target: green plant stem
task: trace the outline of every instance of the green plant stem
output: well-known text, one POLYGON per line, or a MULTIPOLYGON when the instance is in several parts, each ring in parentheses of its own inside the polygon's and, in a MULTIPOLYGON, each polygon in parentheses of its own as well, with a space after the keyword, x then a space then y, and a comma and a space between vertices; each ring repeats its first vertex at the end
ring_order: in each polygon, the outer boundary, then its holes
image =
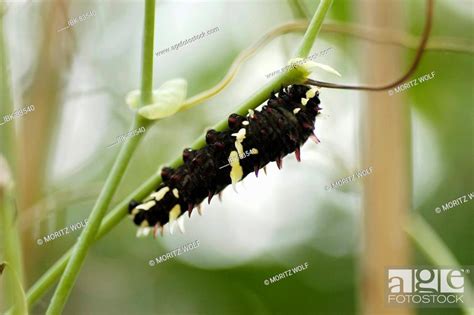
POLYGON ((295 18, 298 19, 307 19, 308 17, 308 15, 304 7, 300 2, 299 0, 287 0, 288 3, 292 11, 295 18))
POLYGON ((332 4, 334 0, 321 0, 321 1, 317 9, 303 38, 302 43, 297 51, 296 56, 300 58, 304 58, 307 57, 314 43, 321 28, 325 16, 332 4))
MULTIPOLYGON (((94 240, 103 217, 118 186, 124 174, 132 155, 140 141, 141 136, 136 136, 130 138, 122 147, 103 188, 89 216, 87 225, 81 234, 78 241, 72 251, 70 259, 59 283, 46 314, 59 314, 61 313, 80 270, 87 254, 89 248, 94 240)), ((148 124, 136 114, 131 130, 134 130, 148 124)))
MULTIPOLYGON (((161 182, 161 177, 159 173, 156 173, 129 195, 121 202, 111 210, 104 220, 95 238, 97 240, 105 235, 120 222, 127 214, 127 209, 129 201, 133 199, 139 200, 144 198, 152 192, 161 182)), ((255 108, 267 100, 270 93, 290 84, 302 83, 305 79, 304 74, 297 69, 293 69, 276 77, 243 103, 235 112, 242 115, 247 114, 248 110, 255 108)), ((27 302, 30 305, 37 301, 54 283, 64 270, 72 254, 70 249, 31 287, 27 293, 27 302)), ((199 149, 205 145, 205 133, 195 141, 191 147, 195 149, 199 149)), ((311 48, 314 41, 315 37, 305 36, 300 46, 307 46, 311 48), (308 44, 311 39, 313 41, 308 44)), ((330 6, 326 5, 324 10, 317 10, 315 18, 323 20, 326 13, 330 6)), ((221 131, 227 128, 227 119, 224 119, 212 128, 221 131)), ((317 30, 311 28, 321 28, 321 23, 311 23, 307 31, 317 34, 317 30)), ((180 166, 183 162, 181 156, 168 165, 175 168, 180 166)), ((323 0, 320 5, 327 2, 332 3, 332 0, 323 0)), ((301 56, 308 57, 309 49, 301 56)))
POLYGON ((12 282, 11 286, 7 287, 9 291, 13 291, 19 297, 12 311, 16 314, 24 315, 28 315, 28 309, 25 295, 23 287, 20 279, 14 269, 13 270, 8 262, 3 262, 0 266, 0 277, 2 274, 2 272, 5 272, 5 267, 9 267, 9 270, 6 270, 6 274, 12 278, 12 282))
POLYGON ((152 99, 153 78, 154 38, 155 5, 155 0, 146 0, 145 5, 144 31, 143 38, 142 63, 141 95, 141 100, 142 106, 150 104, 152 99))
MULTIPOLYGON (((153 190, 158 186, 161 180, 160 176, 155 175, 126 197, 123 201, 116 205, 104 219, 97 234, 95 239, 99 240, 114 228, 126 216, 128 203, 132 199, 143 199, 153 190)), ((27 292, 27 301, 29 305, 33 305, 57 280, 63 272, 72 253, 72 249, 70 249, 52 266, 49 269, 27 292)))
MULTIPOLYGON (((1 241, 4 249, 4 253, 1 258, 8 262, 11 271, 5 274, 6 289, 4 290, 5 302, 18 306, 13 309, 13 314, 22 314, 22 307, 24 304, 24 297, 22 285, 23 281, 23 270, 21 250, 21 242, 17 227, 17 220, 15 219, 14 184, 16 180, 15 145, 15 129, 14 120, 0 126, 0 224, 1 241), (20 290, 16 289, 19 284, 20 290)), ((0 17, 0 115, 1 123, 3 123, 3 116, 9 114, 13 113, 14 107, 11 95, 10 84, 10 74, 8 68, 8 63, 7 47, 5 46, 3 28, 3 13, 0 17)), ((4 8, 4 3, 0 3, 0 11, 3 12, 4 8)))
POLYGON ((21 248, 21 243, 19 237, 15 216, 15 208, 13 196, 11 190, 0 187, 0 229, 3 235, 2 240, 4 251, 3 259, 9 264, 10 272, 6 271, 4 277, 6 282, 5 299, 8 302, 13 303, 12 314, 25 315, 23 305, 26 305, 24 298, 24 294, 22 286, 22 256, 20 252, 21 248))
MULTIPOLYGON (((72 252, 46 313, 48 315, 52 315, 61 314, 83 264, 89 249, 95 239, 103 218, 113 196, 121 181, 132 155, 140 141, 142 137, 132 137, 123 145, 101 192, 89 216, 87 225, 81 234, 72 252)), ((146 0, 145 7, 145 16, 144 23, 142 73, 141 100, 141 106, 150 103, 152 93, 153 69, 154 16, 155 0, 146 0)), ((132 130, 147 126, 150 123, 136 113, 131 129, 132 130)))

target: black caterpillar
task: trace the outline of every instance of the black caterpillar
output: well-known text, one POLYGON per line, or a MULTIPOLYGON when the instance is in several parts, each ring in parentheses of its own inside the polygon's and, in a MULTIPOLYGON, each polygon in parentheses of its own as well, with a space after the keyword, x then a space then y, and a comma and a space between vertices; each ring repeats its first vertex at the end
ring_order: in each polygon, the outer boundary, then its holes
POLYGON ((163 232, 163 226, 176 220, 182 230, 182 216, 186 210, 190 216, 194 208, 199 205, 207 196, 209 202, 214 195, 219 193, 230 184, 234 185, 253 171, 258 177, 258 171, 270 162, 275 161, 280 169, 282 165, 282 158, 291 152, 295 152, 296 158, 300 162, 300 146, 305 143, 308 138, 312 138, 315 142, 320 142, 313 133, 315 120, 321 108, 317 89, 302 85, 294 85, 287 88, 282 88, 279 92, 277 97, 273 92, 265 106, 259 111, 249 110, 249 114, 245 117, 237 114, 231 114, 228 119, 228 129, 221 132, 210 129, 206 135, 206 146, 198 150, 186 149, 182 152, 184 164, 176 169, 166 167, 162 169, 161 174, 163 181, 153 193, 141 203, 132 200, 129 205, 129 212, 135 224, 141 227, 138 234, 148 234, 151 226, 155 226, 155 236, 158 231, 163 232))

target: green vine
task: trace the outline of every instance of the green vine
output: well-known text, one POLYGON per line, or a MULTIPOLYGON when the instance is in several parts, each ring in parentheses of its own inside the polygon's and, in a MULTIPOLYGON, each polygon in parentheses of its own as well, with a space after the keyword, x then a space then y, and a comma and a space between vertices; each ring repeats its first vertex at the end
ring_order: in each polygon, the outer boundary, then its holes
MULTIPOLYGON (((50 315, 61 314, 80 271, 90 247, 93 243, 103 218, 112 198, 118 187, 125 171, 132 156, 142 137, 131 137, 122 147, 102 190, 89 216, 87 225, 81 234, 71 253, 70 257, 48 308, 46 314, 50 315)), ((151 103, 152 96, 153 76, 153 52, 155 9, 155 0, 146 0, 145 9, 142 70, 141 101, 142 106, 151 103)), ((131 130, 146 126, 150 123, 140 115, 136 114, 135 115, 131 130)))
MULTIPOLYGON (((0 127, 0 231, 2 235, 1 240, 4 250, 4 255, 1 259, 7 261, 10 271, 5 274, 5 279, 7 288, 14 288, 10 290, 6 290, 3 294, 7 303, 13 303, 14 307, 11 313, 18 314, 23 314, 24 294, 22 286, 23 278, 23 273, 21 249, 21 243, 17 227, 17 220, 15 220, 15 201, 14 197, 16 177, 15 152, 14 138, 15 136, 15 126, 14 122, 10 122, 1 126, 0 127)), ((4 40, 3 27, 3 14, 0 14, 0 117, 12 113, 14 108, 10 86, 10 74, 8 68, 8 58, 7 51, 4 40)), ((0 12, 5 12, 4 3, 0 3, 0 12)))

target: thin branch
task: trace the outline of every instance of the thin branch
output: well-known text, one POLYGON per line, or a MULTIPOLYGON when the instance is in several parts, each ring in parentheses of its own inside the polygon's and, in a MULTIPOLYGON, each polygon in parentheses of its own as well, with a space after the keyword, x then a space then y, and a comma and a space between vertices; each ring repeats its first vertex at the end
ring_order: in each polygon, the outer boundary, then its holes
POLYGON ((408 70, 402 77, 395 81, 381 86, 363 86, 341 85, 342 84, 324 82, 311 79, 307 79, 306 84, 315 85, 321 87, 340 89, 360 90, 375 91, 381 91, 389 89, 395 87, 410 77, 415 71, 421 59, 425 49, 429 36, 432 27, 433 9, 433 0, 427 0, 425 25, 421 41, 419 47, 416 52, 414 60, 412 64, 408 70))
MULTIPOLYGON (((79 239, 75 246, 48 308, 46 314, 51 315, 61 314, 83 264, 89 249, 94 241, 102 220, 114 194, 124 174, 132 155, 140 141, 141 137, 131 137, 121 149, 103 188, 94 206, 88 219, 88 223, 81 234, 79 239)), ((141 98, 141 106, 151 103, 153 72, 153 52, 154 30, 155 8, 155 0, 146 0, 144 9, 145 11, 143 43, 142 75, 141 98)), ((131 129, 132 131, 150 123, 141 116, 136 113, 131 129)))
MULTIPOLYGON (((157 172, 110 211, 103 221, 98 232, 95 236, 96 241, 105 235, 117 225, 127 214, 128 202, 133 199, 141 200, 151 193, 162 181, 159 171, 157 172)), ((235 112, 242 114, 246 114, 249 110, 257 107, 267 100, 271 92, 278 90, 283 86, 298 83, 302 83, 304 79, 304 74, 295 69, 293 69, 287 72, 282 73, 245 101, 235 112)), ((27 301, 30 306, 39 299, 55 282, 60 276, 68 264, 68 261, 74 253, 70 249, 31 287, 27 293, 27 301)), ((323 20, 333 1, 334 0, 322 0, 320 4, 324 9, 320 10, 314 15, 313 20, 323 20)), ((192 148, 197 149, 202 148, 205 144, 205 135, 203 134, 193 143, 192 148)), ((224 119, 212 128, 221 131, 227 128, 228 119, 224 119)), ((311 37, 305 36, 300 46, 313 46, 308 44, 307 41, 315 42, 315 37, 311 37)), ((176 168, 183 163, 181 155, 168 166, 176 168)), ((312 27, 308 28, 307 32, 318 32, 313 28, 319 28, 322 23, 311 23, 312 27)), ((307 55, 302 56, 307 58, 307 55)))
MULTIPOLYGON (((413 49, 419 48, 420 38, 417 36, 389 29, 375 29, 355 24, 330 21, 323 24, 322 32, 342 34, 351 36, 377 43, 384 44, 388 44, 413 49)), ((425 48, 425 51, 436 51, 460 53, 473 54, 474 52, 474 47, 470 41, 449 37, 436 37, 430 36, 425 48)), ((302 21, 295 23, 295 28, 303 29, 307 23, 306 21, 302 21)))
POLYGON ((288 3, 292 11, 293 15, 297 18, 301 18, 308 19, 308 17, 307 10, 305 9, 303 4, 301 4, 299 0, 287 0, 288 3))
MULTIPOLYGON (((15 314, 22 314, 23 296, 19 292, 24 290, 22 287, 20 291, 16 289, 16 282, 21 288, 23 281, 23 269, 22 250, 20 236, 18 230, 18 222, 15 218, 15 208, 13 202, 13 195, 16 190, 14 186, 17 181, 16 163, 15 128, 15 124, 13 121, 8 124, 0 126, 0 229, 3 235, 1 242, 4 252, 2 255, 4 260, 8 261, 11 272, 5 276, 6 280, 6 287, 11 289, 7 289, 3 294, 7 303, 10 302, 15 306, 11 312, 15 314)), ((4 41, 3 14, 0 17, 0 118, 14 111, 14 103, 12 97, 10 78, 9 63, 7 48, 4 41)), ((0 5, 0 11, 5 7, 3 1, 0 5)))
POLYGON ((324 19, 315 17, 321 16, 321 12, 327 12, 331 5, 332 5, 332 1, 326 1, 322 0, 319 5, 309 25, 307 30, 304 35, 302 42, 295 55, 295 57, 303 58, 307 57, 315 41, 323 23, 324 19))
POLYGON ((14 292, 14 295, 17 296, 17 301, 14 306, 13 311, 14 312, 21 315, 28 315, 28 310, 25 293, 23 288, 21 279, 14 268, 12 268, 10 264, 6 261, 0 264, 0 275, 1 277, 4 271, 8 277, 12 279, 13 284, 9 283, 8 290, 14 292), (5 271, 5 267, 9 267, 9 270, 5 271))

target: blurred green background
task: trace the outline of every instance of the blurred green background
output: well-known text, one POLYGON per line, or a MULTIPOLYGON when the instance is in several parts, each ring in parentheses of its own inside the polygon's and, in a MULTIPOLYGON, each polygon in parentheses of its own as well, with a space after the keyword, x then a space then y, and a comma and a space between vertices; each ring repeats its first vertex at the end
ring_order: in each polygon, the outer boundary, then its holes
MULTIPOLYGON (((286 158, 282 172, 274 165, 268 166, 268 175, 251 176, 237 186, 238 194, 227 188, 221 204, 215 197, 201 217, 195 216, 186 221, 186 233, 157 238, 137 239, 135 226, 127 218, 92 248, 65 310, 67 314, 360 314, 360 259, 363 254, 362 219, 362 181, 355 181, 329 192, 323 187, 372 165, 364 165, 361 155, 361 127, 364 123, 365 92, 322 89, 321 96, 323 111, 316 124, 316 132, 321 141, 319 145, 309 142, 302 148, 302 163, 297 163, 293 156, 286 158), (147 262, 194 240, 201 241, 197 249, 152 267, 147 262), (263 283, 265 279, 306 262, 310 263, 308 269, 268 286, 263 283)), ((38 110, 19 119, 18 136, 21 178, 18 215, 21 229, 27 288, 66 250, 72 246, 79 233, 74 232, 38 247, 35 240, 87 218, 121 145, 105 148, 127 131, 133 117, 124 100, 127 93, 140 85, 143 3, 138 1, 8 1, 3 21, 15 105, 18 109, 33 103, 38 110), (62 32, 69 19, 93 10, 96 14, 62 32)), ((411 112, 412 211, 420 213, 439 235, 461 265, 474 265, 473 200, 437 215, 433 209, 474 191, 473 90, 474 59, 472 54, 427 50, 413 78, 435 71, 435 78, 401 93, 411 112)), ((158 1, 156 7, 155 53, 199 33, 218 27, 219 31, 154 59, 154 87, 180 76, 188 81, 188 95, 193 95, 214 85, 224 76, 235 57, 274 26, 297 18, 286 1, 158 1)), ((173 160, 207 128, 230 114, 241 102, 267 82, 266 74, 285 66, 301 39, 301 32, 282 36, 273 41, 246 63, 230 86, 214 98, 193 109, 163 120, 149 129, 133 158, 114 199, 114 205, 162 166, 173 160)), ((313 48, 313 53, 332 47, 328 54, 315 60, 332 66, 342 74, 341 79, 319 71, 314 76, 333 82, 365 83, 359 73, 371 70, 369 65, 360 62, 360 48, 366 41, 350 36, 322 31, 313 48)), ((474 1, 436 1, 432 36, 463 40, 473 45, 474 1)), ((398 1, 404 13, 401 31, 419 36, 424 22, 424 1, 398 1)), ((335 1, 327 20, 364 24, 357 16, 359 1, 335 1)), ((410 242, 411 265, 431 265, 430 261, 410 242)), ((403 57, 402 72, 413 59, 414 50, 393 46, 403 57)), ((459 309, 427 309, 413 311, 418 314, 462 314, 459 309)), ((32 314, 44 314, 51 292, 33 307, 32 314)), ((300 1, 311 17, 319 1, 300 1)))

